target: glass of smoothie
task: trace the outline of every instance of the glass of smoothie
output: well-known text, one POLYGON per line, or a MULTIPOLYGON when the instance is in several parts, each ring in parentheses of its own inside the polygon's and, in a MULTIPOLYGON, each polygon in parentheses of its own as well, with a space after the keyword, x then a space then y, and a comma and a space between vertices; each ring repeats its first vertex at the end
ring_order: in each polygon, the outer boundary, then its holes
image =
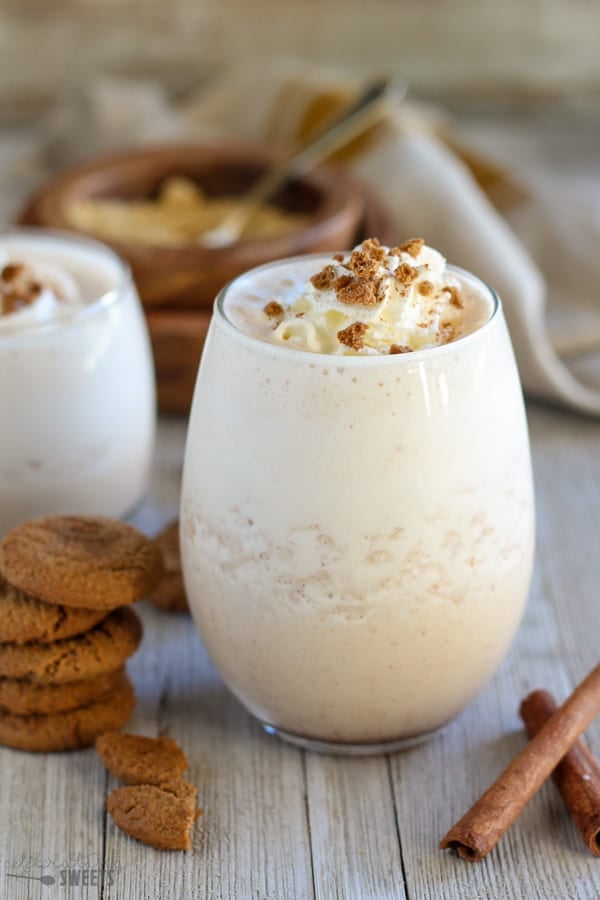
POLYGON ((518 374, 499 298, 475 276, 450 265, 419 238, 389 249, 373 238, 349 253, 288 259, 255 269, 236 279, 220 293, 198 375, 185 456, 181 511, 181 536, 184 576, 192 612, 207 650, 229 688, 268 731, 310 749, 358 754, 395 750, 419 741, 456 716, 486 684, 506 653, 520 621, 530 584, 534 543, 533 493, 527 428, 518 374))
POLYGON ((144 318, 128 266, 105 245, 63 233, 32 229, 0 230, 0 535, 27 518, 56 513, 120 516, 129 513, 143 498, 147 485, 155 438, 155 388, 151 352, 144 318))

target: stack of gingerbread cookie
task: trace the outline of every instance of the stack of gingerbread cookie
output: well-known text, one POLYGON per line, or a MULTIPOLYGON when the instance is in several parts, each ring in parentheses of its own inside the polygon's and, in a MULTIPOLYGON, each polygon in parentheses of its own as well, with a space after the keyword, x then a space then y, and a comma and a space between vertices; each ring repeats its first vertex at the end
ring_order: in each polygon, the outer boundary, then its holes
POLYGON ((0 544, 0 743, 15 748, 42 752, 76 749, 92 745, 100 734, 123 726, 135 708, 135 692, 125 670, 125 661, 136 651, 142 636, 141 622, 129 606, 152 591, 162 575, 161 553, 153 542, 127 524, 106 518, 54 516, 27 522, 10 532, 0 544))

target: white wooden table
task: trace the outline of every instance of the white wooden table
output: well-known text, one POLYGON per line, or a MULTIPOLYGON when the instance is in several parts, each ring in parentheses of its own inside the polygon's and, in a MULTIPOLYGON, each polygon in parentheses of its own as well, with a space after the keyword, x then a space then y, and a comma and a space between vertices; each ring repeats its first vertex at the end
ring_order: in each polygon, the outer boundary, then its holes
MULTIPOLYGON (((600 862, 586 851, 552 784, 544 787, 487 860, 473 866, 436 849, 439 838, 525 743, 517 709, 520 697, 542 685, 562 698, 598 659, 600 626, 598 538, 600 531, 600 424, 533 406, 530 410, 539 518, 537 569, 527 614, 517 640, 502 669, 476 702, 457 720, 423 746, 395 755, 362 760, 330 758, 300 751, 265 735, 224 687, 212 667, 189 618, 163 614, 142 606, 146 635, 130 667, 141 700, 130 727, 146 734, 168 733, 180 741, 191 761, 191 775, 205 813, 196 826, 192 853, 158 853, 121 835, 105 814, 106 793, 113 785, 93 751, 43 756, 0 750, 0 896, 9 900, 29 898, 218 898, 272 900, 399 898, 469 900, 599 898, 600 862), (55 877, 54 885, 9 877, 8 873, 55 877), (63 879, 80 880, 66 888, 63 879)), ((185 427, 180 420, 163 420, 151 495, 135 519, 150 532, 176 512, 185 427)), ((600 753, 600 728, 590 733, 600 753)))
MULTIPOLYGON (((488 859, 473 866, 437 849, 438 840, 523 745, 525 739, 517 711, 520 699, 533 688, 545 686, 562 699, 600 656, 600 423, 532 405, 529 410, 538 505, 537 567, 526 617, 510 654, 498 674, 467 712, 423 746, 400 754, 363 760, 329 758, 304 752, 267 737, 225 689, 208 660, 190 619, 141 608, 147 634, 131 666, 140 701, 130 727, 146 734, 170 733, 184 746, 205 814, 196 825, 191 853, 158 853, 121 835, 105 814, 105 798, 115 782, 107 776, 93 750, 73 754, 33 755, 0 749, 0 899, 69 898, 280 900, 404 898, 411 900, 558 900, 600 897, 600 861, 587 853, 552 784, 545 785, 488 859), (55 880, 53 884, 9 877, 9 873, 55 880)), ((151 494, 135 521, 151 534, 176 513, 185 428, 181 420, 162 421, 151 494)), ((590 730, 591 743, 600 754, 600 726, 590 730)))

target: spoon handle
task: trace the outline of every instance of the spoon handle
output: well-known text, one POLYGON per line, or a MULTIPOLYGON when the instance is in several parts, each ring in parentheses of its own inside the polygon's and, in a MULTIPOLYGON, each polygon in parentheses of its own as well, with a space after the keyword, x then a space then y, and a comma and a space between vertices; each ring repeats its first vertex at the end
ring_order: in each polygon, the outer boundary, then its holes
POLYGON ((272 194, 290 177, 298 177, 317 163, 345 145, 387 115, 393 104, 401 101, 407 92, 408 85, 405 81, 381 79, 368 86, 365 90, 334 122, 329 124, 303 148, 292 153, 287 160, 258 179, 246 194, 245 200, 254 206, 259 204, 272 194))
POLYGON ((239 204, 227 213, 221 223, 199 237, 199 243, 209 247, 223 247, 233 243, 242 236, 262 205, 291 177, 297 177, 348 143, 384 117, 403 99, 408 89, 407 81, 397 78, 380 80, 370 84, 354 102, 332 123, 327 124, 315 138, 311 138, 300 150, 295 150, 281 163, 260 176, 240 198, 239 204))

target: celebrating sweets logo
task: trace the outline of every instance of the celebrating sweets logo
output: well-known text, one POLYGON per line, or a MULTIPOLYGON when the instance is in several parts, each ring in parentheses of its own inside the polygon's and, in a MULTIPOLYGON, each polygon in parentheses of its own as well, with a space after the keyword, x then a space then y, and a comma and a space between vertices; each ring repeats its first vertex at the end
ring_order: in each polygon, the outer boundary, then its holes
POLYGON ((120 865, 106 865, 98 854, 79 854, 61 861, 37 854, 27 856, 23 854, 20 858, 7 859, 4 864, 4 875, 6 879, 18 879, 41 884, 42 886, 49 887, 56 885, 62 887, 113 886, 117 877, 125 867, 120 865))

